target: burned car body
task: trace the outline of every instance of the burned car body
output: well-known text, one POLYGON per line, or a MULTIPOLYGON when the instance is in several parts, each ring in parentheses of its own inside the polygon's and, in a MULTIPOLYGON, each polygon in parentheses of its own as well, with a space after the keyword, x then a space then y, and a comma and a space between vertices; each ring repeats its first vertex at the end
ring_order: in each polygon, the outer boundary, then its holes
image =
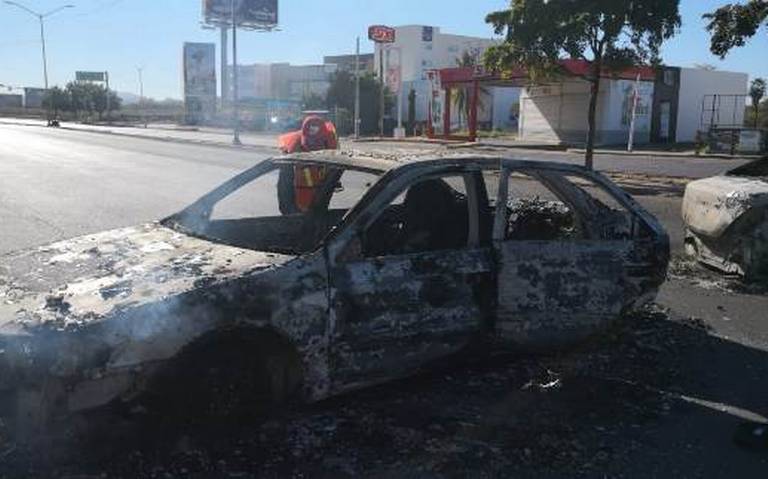
POLYGON ((217 361, 215 371, 246 377, 259 367, 259 386, 279 401, 293 394, 309 401, 412 373, 416 368, 474 345, 494 345, 520 351, 569 345, 601 330, 627 310, 652 299, 666 276, 670 241, 659 223, 605 177, 574 166, 500 158, 456 157, 416 160, 406 163, 352 157, 336 152, 272 158, 237 176, 176 215, 158 223, 92 235, 6 256, 0 262, 0 414, 15 424, 39 424, 67 414, 133 398, 153 388, 154 378, 204 377, 201 371, 217 361), (299 173, 309 167, 322 171, 310 211, 282 213, 289 192, 281 190, 283 172, 299 173), (216 353, 242 351, 237 360, 216 353), (247 212, 271 202, 269 211, 247 212))
POLYGON ((683 203, 683 217, 686 227, 686 250, 700 262, 728 274, 737 275, 750 280, 768 277, 768 160, 764 159, 753 162, 731 171, 724 175, 695 181, 687 186, 683 203))

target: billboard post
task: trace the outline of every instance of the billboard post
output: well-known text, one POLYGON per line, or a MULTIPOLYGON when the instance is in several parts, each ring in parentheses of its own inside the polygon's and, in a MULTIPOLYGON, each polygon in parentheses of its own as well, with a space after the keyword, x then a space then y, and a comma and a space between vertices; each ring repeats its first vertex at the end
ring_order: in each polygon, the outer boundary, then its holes
POLYGON ((396 42, 396 30, 390 27, 381 25, 369 26, 368 32, 369 40, 379 45, 380 50, 379 55, 379 79, 380 87, 379 110, 379 122, 380 136, 384 137, 384 118, 385 100, 384 89, 385 85, 384 72, 384 44, 390 44, 396 42))
MULTIPOLYGON (((222 28, 222 71, 226 70, 226 58, 224 58, 224 52, 226 41, 226 32, 231 26, 232 30, 233 82, 233 144, 240 145, 239 89, 237 57, 237 29, 264 31, 271 31, 277 27, 278 19, 278 0, 203 0, 203 23, 209 26, 222 28)), ((222 90, 222 106, 224 103, 224 90, 222 90)), ((224 86, 225 78, 222 74, 222 86, 224 86)))

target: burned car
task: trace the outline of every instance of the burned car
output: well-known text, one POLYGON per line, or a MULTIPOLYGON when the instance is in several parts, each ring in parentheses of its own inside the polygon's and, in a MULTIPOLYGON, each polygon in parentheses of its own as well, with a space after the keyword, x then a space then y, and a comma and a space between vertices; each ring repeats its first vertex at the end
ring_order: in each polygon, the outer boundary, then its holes
POLYGON ((748 280, 765 279, 768 275, 768 158, 746 164, 723 175, 691 182, 686 189, 683 204, 683 218, 686 228, 685 242, 688 253, 704 264, 727 274, 740 276, 748 280))
POLYGON ((602 330, 624 312, 653 299, 665 277, 669 256, 669 238, 656 220, 604 176, 575 166, 501 158, 453 157, 398 162, 320 152, 269 159, 230 180, 179 213, 158 223, 94 234, 3 257, 0 262, 0 403, 7 422, 30 428, 71 414, 155 394, 179 394, 184 404, 206 396, 205 407, 215 408, 218 401, 240 401, 243 405, 281 402, 290 397, 311 401, 409 374, 445 356, 476 349, 542 350, 571 344, 602 330), (289 178, 309 178, 313 191, 299 191, 289 178))

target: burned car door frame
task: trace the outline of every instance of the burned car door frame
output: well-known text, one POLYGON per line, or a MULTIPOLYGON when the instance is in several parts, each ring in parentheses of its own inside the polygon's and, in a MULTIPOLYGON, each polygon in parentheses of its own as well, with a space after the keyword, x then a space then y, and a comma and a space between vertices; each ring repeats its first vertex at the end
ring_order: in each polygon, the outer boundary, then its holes
MULTIPOLYGON (((493 240, 498 265, 498 308, 496 318, 497 333, 504 341, 525 349, 564 345, 587 337, 634 305, 631 300, 654 292, 663 280, 665 270, 664 251, 668 251, 668 238, 656 220, 645 212, 625 193, 598 174, 560 166, 556 168, 505 161, 502 168, 494 223, 493 240), (506 236, 509 221, 507 207, 510 179, 514 173, 520 173, 540 182, 573 211, 581 237, 549 240, 510 240, 506 236), (607 194, 625 209, 627 217, 623 237, 606 237, 605 231, 616 228, 617 224, 606 224, 603 220, 605 214, 588 192, 573 184, 567 177, 577 177, 587 181, 607 194)), ((624 221, 614 216, 613 221, 624 221)))
POLYGON ((425 363, 458 351, 486 332, 485 319, 490 308, 481 292, 491 280, 493 266, 491 244, 481 245, 480 209, 487 196, 478 187, 477 170, 453 163, 442 164, 417 164, 404 166, 388 174, 368 192, 343 231, 329 242, 327 249, 329 270, 331 317, 331 368, 335 389, 344 390, 404 375, 425 363), (391 254, 380 254, 370 257, 365 255, 365 232, 381 218, 387 218, 387 208, 391 202, 415 185, 435 179, 441 180, 450 177, 462 177, 466 191, 468 239, 463 247, 432 251, 412 252, 397 251, 391 254))

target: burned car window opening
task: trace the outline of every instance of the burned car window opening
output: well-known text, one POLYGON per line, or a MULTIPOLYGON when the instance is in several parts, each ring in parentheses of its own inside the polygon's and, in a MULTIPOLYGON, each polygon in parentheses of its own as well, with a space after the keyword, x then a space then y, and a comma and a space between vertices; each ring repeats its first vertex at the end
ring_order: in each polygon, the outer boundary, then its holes
POLYGON ((363 231, 363 257, 388 256, 463 248, 468 246, 470 225, 470 213, 465 176, 452 174, 422 179, 411 185, 401 192, 381 211, 376 219, 363 231))
POLYGON ((232 185, 228 182, 180 214, 175 216, 168 224, 200 237, 239 247, 268 252, 292 254, 302 254, 316 249, 329 232, 338 225, 349 211, 379 179, 379 175, 366 171, 347 169, 338 165, 323 165, 300 162, 286 163, 274 163, 267 169, 254 174, 232 185))

